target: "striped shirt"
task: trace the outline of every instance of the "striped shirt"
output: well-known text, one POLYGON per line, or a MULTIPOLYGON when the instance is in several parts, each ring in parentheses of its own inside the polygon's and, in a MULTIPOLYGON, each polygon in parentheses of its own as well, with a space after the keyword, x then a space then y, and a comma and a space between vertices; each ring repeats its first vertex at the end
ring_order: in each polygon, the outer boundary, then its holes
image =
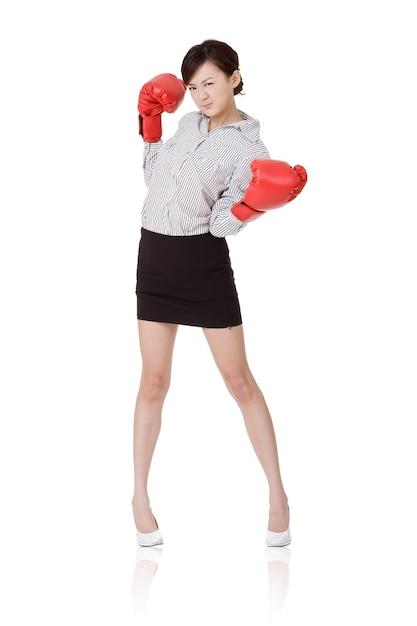
POLYGON ((241 121, 208 131, 209 119, 198 110, 183 116, 173 137, 165 141, 144 144, 144 178, 148 189, 143 206, 141 221, 144 228, 157 233, 175 236, 190 236, 210 232, 213 236, 220 237, 237 234, 247 224, 237 219, 231 212, 231 208, 242 199, 253 176, 250 166, 253 160, 270 158, 268 151, 259 136, 260 122, 239 110, 241 121))

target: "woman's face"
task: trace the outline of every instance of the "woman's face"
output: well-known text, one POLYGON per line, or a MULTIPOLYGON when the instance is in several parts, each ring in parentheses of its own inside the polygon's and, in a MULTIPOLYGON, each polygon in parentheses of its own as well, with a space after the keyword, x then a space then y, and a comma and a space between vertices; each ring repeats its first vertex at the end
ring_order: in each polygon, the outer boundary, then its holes
POLYGON ((212 62, 207 61, 202 64, 191 78, 187 86, 191 94, 192 98, 199 110, 210 118, 222 117, 235 107, 234 94, 234 88, 240 83, 240 74, 237 69, 230 77, 223 72, 212 62))

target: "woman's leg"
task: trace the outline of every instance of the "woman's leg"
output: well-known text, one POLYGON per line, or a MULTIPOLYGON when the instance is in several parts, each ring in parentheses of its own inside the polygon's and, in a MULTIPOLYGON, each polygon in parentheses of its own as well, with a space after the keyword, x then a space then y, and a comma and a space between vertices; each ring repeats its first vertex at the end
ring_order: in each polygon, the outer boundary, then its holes
POLYGON ((156 530, 156 526, 150 505, 147 487, 148 479, 151 463, 161 426, 162 407, 170 384, 173 351, 178 325, 138 320, 140 350, 142 359, 142 370, 139 390, 137 395, 134 418, 134 494, 132 502, 134 519, 137 529, 143 533, 148 533, 156 530))
POLYGON ((289 515, 287 498, 283 485, 280 470, 276 440, 273 424, 265 399, 254 378, 248 365, 244 340, 243 325, 230 328, 220 329, 207 328, 203 329, 215 361, 229 391, 237 403, 242 413, 250 440, 267 478, 269 489, 269 500, 270 504, 268 530, 275 532, 285 532, 289 525, 289 515))

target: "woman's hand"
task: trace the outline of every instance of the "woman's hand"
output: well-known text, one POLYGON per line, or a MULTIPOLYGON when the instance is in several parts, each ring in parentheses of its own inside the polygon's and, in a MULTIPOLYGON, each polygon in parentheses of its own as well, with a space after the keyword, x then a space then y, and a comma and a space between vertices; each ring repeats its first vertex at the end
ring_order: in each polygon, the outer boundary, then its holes
POLYGON ((245 195, 240 202, 234 205, 231 210, 232 214, 241 221, 248 222, 256 220, 268 210, 279 208, 293 200, 296 196, 300 194, 307 181, 307 173, 304 167, 300 165, 292 167, 286 162, 269 159, 257 159, 252 162, 251 167, 253 176, 245 195))
POLYGON ((144 84, 139 94, 138 102, 139 122, 139 133, 145 142, 158 142, 162 135, 162 127, 161 116, 164 111, 170 113, 176 111, 185 97, 186 87, 183 81, 179 79, 173 74, 165 73, 157 76, 144 84))

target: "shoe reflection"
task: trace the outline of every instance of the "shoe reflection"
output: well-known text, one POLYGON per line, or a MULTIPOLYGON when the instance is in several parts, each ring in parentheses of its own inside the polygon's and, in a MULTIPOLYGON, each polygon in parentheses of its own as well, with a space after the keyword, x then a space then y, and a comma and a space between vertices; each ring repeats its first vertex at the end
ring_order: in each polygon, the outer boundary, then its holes
POLYGON ((268 609, 267 613, 268 619, 268 623, 272 623, 277 624, 277 621, 281 615, 287 594, 289 583, 289 565, 291 550, 285 547, 277 547, 273 548, 266 548, 266 560, 268 571, 268 581, 269 585, 268 600, 268 609))
POLYGON ((155 575, 163 553, 162 547, 158 548, 154 547, 139 547, 137 551, 136 560, 136 564, 133 576, 132 585, 133 606, 135 615, 143 624, 147 618, 147 605, 149 592, 152 580, 155 575))
MULTIPOLYGON (((289 581, 289 564, 291 551, 286 547, 276 547, 274 548, 266 548, 265 554, 268 576, 268 591, 267 624, 278 624, 288 591, 289 581)), ((141 624, 146 624, 148 617, 147 608, 148 598, 152 582, 163 554, 163 547, 140 547, 137 551, 135 568, 132 583, 132 589, 133 605, 135 616, 141 624)))

